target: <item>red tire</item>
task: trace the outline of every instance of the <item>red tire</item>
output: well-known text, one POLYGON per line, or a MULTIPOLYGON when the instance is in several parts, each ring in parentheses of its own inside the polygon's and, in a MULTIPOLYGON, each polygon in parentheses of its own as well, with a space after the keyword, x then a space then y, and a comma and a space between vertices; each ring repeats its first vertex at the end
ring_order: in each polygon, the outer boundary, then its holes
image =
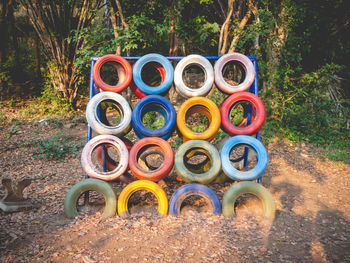
POLYGON ((154 181, 158 181, 163 179, 167 175, 168 175, 172 168, 174 161, 174 154, 172 149, 169 143, 161 138, 155 137, 146 137, 136 142, 130 151, 129 158, 129 167, 133 174, 139 179, 146 179, 154 181), (139 157, 141 153, 144 149, 154 148, 154 146, 159 146, 156 148, 161 151, 164 157, 164 160, 161 166, 154 170, 146 170, 141 167, 138 162, 139 157))
POLYGON ((132 78, 132 70, 130 65, 129 62, 122 57, 117 55, 112 54, 108 54, 99 58, 96 62, 93 69, 93 79, 97 86, 104 91, 119 92, 123 91, 126 87, 128 87, 132 78), (104 82, 101 77, 101 68, 105 65, 113 65, 117 70, 119 74, 122 70, 117 66, 114 65, 116 64, 120 64, 118 65, 122 66, 124 72, 116 85, 110 85, 104 82))
MULTIPOLYGON (((163 66, 159 63, 155 62, 151 62, 150 64, 149 62, 149 66, 153 66, 154 68, 158 70, 161 76, 161 83, 163 83, 166 75, 166 72, 163 66)), ((137 97, 141 99, 146 96, 148 95, 142 91, 137 87, 133 81, 132 79, 130 83, 130 88, 137 97)), ((145 65, 148 66, 148 64, 145 65)))
POLYGON ((249 92, 238 92, 228 97, 220 106, 220 110, 223 130, 232 136, 237 135, 251 135, 257 133, 262 127, 266 119, 266 112, 265 107, 263 103, 259 97, 249 92), (253 116, 255 112, 255 116, 251 118, 251 125, 246 126, 247 121, 246 116, 237 126, 233 125, 230 119, 230 113, 233 107, 239 103, 244 103, 248 102, 252 104, 252 114, 253 116))

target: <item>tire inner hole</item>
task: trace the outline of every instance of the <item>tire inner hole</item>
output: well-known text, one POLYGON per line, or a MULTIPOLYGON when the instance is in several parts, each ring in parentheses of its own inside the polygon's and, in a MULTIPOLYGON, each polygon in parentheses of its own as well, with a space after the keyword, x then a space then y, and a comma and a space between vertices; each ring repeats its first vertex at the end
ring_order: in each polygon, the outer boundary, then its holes
POLYGON ((193 194, 185 198, 182 203, 180 209, 181 215, 187 215, 195 213, 211 213, 211 207, 207 199, 204 197, 197 194, 193 194))
POLYGON ((206 73, 202 66, 198 64, 188 64, 184 69, 182 74, 182 78, 185 85, 189 88, 193 89, 197 89, 202 87, 206 79, 206 73))
POLYGON ((156 145, 149 145, 144 147, 138 152, 137 157, 137 161, 141 168, 145 170, 146 171, 154 171, 160 168, 164 161, 164 155, 160 147, 156 145))
POLYGON ((144 65, 141 71, 141 78, 143 82, 147 85, 151 87, 157 87, 161 85, 162 83, 162 77, 160 71, 156 68, 162 66, 158 63, 154 62, 149 62, 144 65))
POLYGON ((257 154, 255 150, 250 146, 245 144, 239 144, 237 145, 231 149, 229 156, 229 158, 233 167, 238 170, 244 171, 248 171, 254 168, 257 164, 257 154), (246 167, 244 167, 245 163, 245 155, 246 157, 246 167))
POLYGON ((165 124, 167 120, 167 113, 165 109, 162 105, 154 103, 155 104, 148 105, 142 109, 142 116, 141 114, 143 124, 146 128, 154 130, 161 129, 165 124))
POLYGON ((199 133, 201 133, 208 129, 209 126, 211 122, 211 116, 209 111, 206 107, 197 105, 192 107, 186 112, 186 114, 185 119, 187 128, 194 132, 199 133))
POLYGON ((105 204, 105 200, 103 194, 93 190, 91 191, 87 191, 81 194, 78 199, 76 205, 79 214, 84 215, 93 215, 97 213, 102 213, 104 209, 105 204), (88 198, 85 198, 85 193, 88 193, 88 198))
POLYGON ((122 75, 124 71, 122 67, 119 63, 115 62, 108 62, 103 65, 102 66, 100 70, 100 75, 103 82, 109 85, 111 85, 113 86, 118 84, 122 79, 122 75))
POLYGON ((206 172, 210 169, 212 165, 212 161, 209 152, 204 149, 200 148, 193 148, 186 152, 186 153, 183 158, 184 163, 186 168, 192 172, 197 174, 201 174, 206 172))
POLYGON ((223 76, 223 77, 226 82, 231 85, 236 86, 243 82, 245 78, 245 71, 243 65, 237 61, 230 61, 224 65, 222 72, 223 76))
POLYGON ((116 102, 112 100, 104 100, 99 104, 100 112, 100 121, 105 125, 110 127, 114 127, 118 126, 121 122, 123 117, 123 111, 121 105, 116 102))
POLYGON ((113 171, 119 164, 120 160, 120 154, 118 149, 113 145, 109 143, 104 143, 106 144, 101 144, 96 147, 93 151, 92 156, 92 160, 93 164, 96 168, 98 171, 103 172, 113 171))
POLYGON ((230 107, 229 116, 230 120, 233 125, 239 127, 245 127, 249 126, 254 122, 254 118, 255 108, 251 102, 247 101, 238 101, 237 103, 233 104, 231 108, 230 107), (248 123, 248 118, 249 120, 249 125, 247 125, 248 123), (249 119, 248 117, 249 114, 249 119))
POLYGON ((130 215, 145 216, 153 216, 158 214, 158 201, 155 195, 152 193, 148 191, 144 190, 141 190, 137 191, 131 195, 128 201, 128 208, 130 215))
POLYGON ((239 196, 234 204, 235 210, 236 215, 241 216, 247 215, 251 215, 262 216, 263 214, 263 208, 261 200, 256 196, 255 195, 246 193, 239 196))

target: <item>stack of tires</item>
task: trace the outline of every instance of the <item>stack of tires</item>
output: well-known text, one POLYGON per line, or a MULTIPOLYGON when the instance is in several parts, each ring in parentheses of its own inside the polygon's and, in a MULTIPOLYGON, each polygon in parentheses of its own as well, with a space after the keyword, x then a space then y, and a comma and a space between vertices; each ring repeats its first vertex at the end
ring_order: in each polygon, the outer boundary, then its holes
POLYGON ((223 56, 216 62, 214 68, 206 58, 198 55, 191 55, 181 59, 174 70, 168 59, 158 54, 149 54, 139 58, 132 68, 124 58, 114 55, 107 55, 98 59, 93 69, 93 80, 101 91, 90 100, 85 114, 89 125, 98 135, 89 141, 83 149, 81 160, 83 169, 90 178, 82 181, 73 186, 67 195, 65 202, 65 211, 68 217, 78 216, 77 201, 84 192, 91 190, 99 191, 104 195, 106 204, 103 216, 106 217, 115 215, 118 205, 118 214, 123 217, 129 217, 127 203, 132 194, 140 190, 150 191, 157 197, 159 214, 179 214, 182 202, 190 195, 198 195, 207 199, 213 214, 221 214, 221 204, 214 191, 206 185, 212 182, 217 182, 227 177, 237 182, 228 189, 223 198, 222 209, 225 216, 234 216, 234 204, 238 197, 246 193, 255 195, 261 199, 265 216, 273 219, 275 211, 274 200, 266 188, 254 181, 260 178, 268 163, 267 151, 260 141, 250 136, 257 133, 263 125, 266 117, 265 108, 260 99, 252 93, 246 92, 255 80, 255 68, 249 58, 239 53, 232 53, 223 56), (233 166, 229 155, 235 147, 240 145, 249 146, 257 153, 257 164, 252 170, 244 171, 233 166), (188 184, 178 188, 172 196, 168 208, 168 200, 164 191, 156 182, 162 180, 172 171, 173 164, 179 180, 188 184), (201 68, 206 78, 199 88, 194 89, 187 86, 183 80, 184 69, 194 65, 201 68), (238 63, 244 70, 244 79, 237 85, 228 84, 223 75, 223 68, 230 62, 238 63), (186 124, 188 117, 197 113, 204 115, 209 121, 208 128, 202 132, 193 132, 186 124), (154 67, 161 74, 161 84, 156 87, 148 86, 140 76, 145 67, 154 67), (143 123, 143 117, 149 112, 158 112, 165 119, 165 124, 162 128, 154 130, 146 127, 143 123), (113 102, 122 117, 117 126, 110 125, 106 117, 106 109, 100 106, 102 101, 113 102), (104 83, 100 73, 102 65, 113 65, 118 72, 119 82, 114 86, 104 83), (172 104, 163 96, 174 82, 178 93, 187 99, 176 112, 172 104), (127 185, 117 199, 112 187, 105 181, 126 180, 128 167, 137 180, 127 185), (160 166, 150 170, 140 165, 138 160, 152 153, 162 154, 164 160, 160 166), (217 87, 223 92, 229 95, 219 107, 212 101, 205 97, 212 88, 214 81, 217 87), (132 111, 127 101, 119 93, 129 86, 139 99, 132 111), (170 145, 167 141, 176 128, 184 143, 180 146, 175 155, 170 145), (210 142, 214 140, 220 128, 232 137, 223 144, 220 151, 210 142), (237 124, 233 125, 230 118, 232 111, 239 104, 244 106, 244 118, 237 124), (207 157, 200 167, 189 164, 188 159, 202 153, 207 157), (134 145, 123 136, 132 129, 139 139, 134 145), (91 158, 96 148, 99 160, 103 165, 103 172, 94 165, 91 158), (117 163, 109 157, 107 147, 115 149, 120 157, 117 163))

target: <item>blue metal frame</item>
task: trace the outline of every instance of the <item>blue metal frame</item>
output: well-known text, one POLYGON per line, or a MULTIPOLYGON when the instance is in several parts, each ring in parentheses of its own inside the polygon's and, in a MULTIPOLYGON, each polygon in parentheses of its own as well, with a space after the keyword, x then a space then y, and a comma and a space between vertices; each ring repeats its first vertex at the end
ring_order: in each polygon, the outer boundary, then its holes
MULTIPOLYGON (((93 68, 95 63, 100 57, 91 57, 90 63, 91 63, 90 75, 89 96, 89 100, 95 95, 99 92, 98 88, 94 81, 92 77, 93 73, 93 68)), ((257 60, 256 56, 248 56, 252 62, 256 71, 255 80, 249 91, 257 96, 258 96, 258 75, 257 60)), ((249 149, 250 148, 246 147, 244 155, 244 169, 246 169, 249 149)), ((87 142, 91 140, 92 134, 92 129, 88 124, 87 129, 87 142)), ((217 60, 221 57, 219 56, 205 56, 205 58, 212 61, 217 60)), ((171 61, 179 61, 184 57, 165 57, 171 61)), ((141 57, 134 57, 130 56, 128 57, 124 57, 124 59, 132 61, 138 60, 141 57)), ((251 119, 251 110, 249 108, 247 118, 247 123, 249 126, 251 119)), ((103 161, 103 169, 106 170, 105 158, 103 158, 104 150, 102 150, 101 153, 103 161)), ((256 137, 259 141, 261 139, 260 132, 256 133, 256 137)), ((262 185, 262 177, 261 176, 256 180, 262 185)), ((88 175, 85 174, 85 178, 88 178, 88 175)))

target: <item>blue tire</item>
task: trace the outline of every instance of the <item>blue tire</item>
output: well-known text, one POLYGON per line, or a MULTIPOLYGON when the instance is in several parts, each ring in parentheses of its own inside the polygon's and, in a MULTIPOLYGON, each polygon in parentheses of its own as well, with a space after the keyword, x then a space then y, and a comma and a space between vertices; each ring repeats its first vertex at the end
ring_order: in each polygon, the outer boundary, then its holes
POLYGON ((136 86, 142 91, 147 94, 160 94, 168 90, 172 84, 174 75, 174 70, 169 60, 165 57, 159 54, 152 53, 141 57, 134 65, 133 70, 133 80, 136 86), (160 86, 154 87, 149 86, 142 81, 141 73, 143 68, 146 64, 152 62, 156 62, 160 64, 165 70, 165 76, 164 80, 160 86))
POLYGON ((229 177, 234 180, 240 181, 244 180, 245 181, 255 180, 260 177, 267 167, 268 163, 268 155, 266 150, 264 146, 260 141, 255 138, 245 135, 240 135, 233 137, 226 141, 223 146, 220 153, 222 168, 225 174, 229 177), (230 161, 229 156, 232 149, 236 146, 242 145, 243 144, 252 147, 256 151, 257 155, 257 165, 252 169, 248 171, 240 171, 233 167, 230 161))
POLYGON ((159 137, 165 140, 169 138, 175 126, 176 120, 176 112, 172 104, 168 100, 161 96, 157 95, 150 95, 141 99, 135 106, 132 112, 132 126, 136 135, 140 138, 149 137, 159 137), (162 128, 154 130, 148 128, 144 126, 142 120, 145 114, 152 111, 157 112, 163 116, 165 120, 165 124, 162 128))
POLYGON ((219 200, 215 192, 208 187, 204 185, 198 184, 186 184, 188 185, 184 185, 175 191, 170 200, 169 209, 169 213, 173 215, 178 215, 180 214, 181 206, 182 202, 189 196, 193 195, 197 195, 206 198, 211 208, 213 214, 220 214, 221 212, 221 205, 219 200))

